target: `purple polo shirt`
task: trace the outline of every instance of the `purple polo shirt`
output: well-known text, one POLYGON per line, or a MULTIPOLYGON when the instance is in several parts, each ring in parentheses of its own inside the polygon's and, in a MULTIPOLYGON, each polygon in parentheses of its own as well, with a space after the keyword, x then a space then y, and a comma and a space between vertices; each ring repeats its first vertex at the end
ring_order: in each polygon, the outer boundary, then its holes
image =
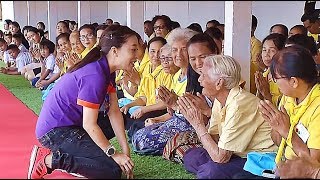
POLYGON ((36 124, 36 137, 39 138, 52 129, 56 127, 71 126, 78 126, 82 127, 83 123, 83 106, 95 109, 99 109, 105 98, 108 91, 115 91, 115 73, 110 74, 110 70, 105 56, 97 61, 90 63, 79 69, 71 73, 65 73, 55 85, 45 100, 36 124))

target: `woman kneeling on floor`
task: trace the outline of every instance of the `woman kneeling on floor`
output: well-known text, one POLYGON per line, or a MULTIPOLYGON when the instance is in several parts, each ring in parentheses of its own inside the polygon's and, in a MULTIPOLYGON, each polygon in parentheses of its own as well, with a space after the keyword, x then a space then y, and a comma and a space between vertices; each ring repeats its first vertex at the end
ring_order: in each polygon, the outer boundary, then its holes
POLYGON ((32 152, 28 174, 28 178, 39 179, 50 173, 55 169, 63 169, 70 173, 77 173, 89 178, 107 178, 120 179, 122 171, 131 179, 134 165, 130 157, 130 150, 126 139, 123 119, 119 109, 117 99, 115 87, 115 71, 121 69, 127 69, 132 68, 136 59, 136 53, 138 42, 137 33, 126 26, 115 26, 110 26, 102 34, 99 45, 90 51, 87 56, 72 67, 67 72, 54 87, 44 102, 36 126, 36 136, 38 140, 44 147, 39 147, 35 146, 32 152), (112 139, 100 124, 109 123, 105 121, 101 122, 97 120, 99 107, 106 102, 108 109, 108 115, 115 135, 121 147, 122 152, 116 151, 108 139, 112 139))

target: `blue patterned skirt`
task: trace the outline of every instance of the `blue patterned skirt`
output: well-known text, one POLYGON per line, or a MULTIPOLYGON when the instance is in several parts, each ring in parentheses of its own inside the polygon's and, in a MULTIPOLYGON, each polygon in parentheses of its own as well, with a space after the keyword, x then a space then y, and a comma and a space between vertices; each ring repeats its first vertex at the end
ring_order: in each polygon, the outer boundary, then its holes
POLYGON ((164 122, 154 124, 143 128, 139 130, 133 135, 132 142, 133 149, 136 153, 140 154, 149 155, 147 154, 156 155, 162 155, 163 151, 164 148, 168 140, 169 140, 177 133, 194 130, 193 129, 193 128, 187 120, 182 116, 177 116, 174 114, 171 119, 168 120, 164 122))

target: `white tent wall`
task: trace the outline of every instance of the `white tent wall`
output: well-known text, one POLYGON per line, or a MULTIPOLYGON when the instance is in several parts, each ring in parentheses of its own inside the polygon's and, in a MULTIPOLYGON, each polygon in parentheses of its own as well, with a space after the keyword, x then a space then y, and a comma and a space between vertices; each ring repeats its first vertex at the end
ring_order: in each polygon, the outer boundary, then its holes
MULTIPOLYGON (((47 12, 48 6, 48 2, 46 1, 28 1, 29 13, 29 22, 28 24, 32 26, 36 26, 37 22, 41 21, 44 22, 45 26, 46 26, 46 30, 48 30, 48 10, 47 12)), ((20 24, 21 26, 22 24, 18 21, 20 24)), ((24 26, 20 27, 22 28, 24 26)))
MULTIPOLYGON (((215 19, 224 24, 224 1, 144 1, 144 20, 150 19, 151 20, 154 15, 161 14, 166 14, 174 20, 179 22, 183 28, 194 22, 198 22, 204 30, 205 24, 208 20, 215 19)), ((297 24, 301 24, 300 19, 303 12, 304 1, 279 1, 275 2, 263 1, 252 1, 252 12, 258 19, 258 26, 256 31, 256 35, 260 40, 264 38, 273 24, 279 23, 283 23, 289 28, 297 24)), ((35 26, 37 21, 43 21, 48 28, 48 1, 29 1, 29 9, 28 11, 26 1, 1 1, 3 10, 2 15, 3 19, 12 19, 18 21, 22 27, 28 24, 28 17, 29 19, 29 24, 35 26)), ((110 18, 123 24, 127 24, 126 1, 81 1, 89 3, 89 7, 82 7, 89 11, 89 14, 85 17, 91 22, 96 22, 100 23, 104 22, 106 18, 110 18)), ((50 31, 54 30, 57 20, 69 19, 78 20, 78 10, 77 1, 49 1, 51 7, 55 7, 55 11, 51 9, 50 31)), ((320 3, 316 3, 316 7, 320 8, 320 3)))
MULTIPOLYGON (((169 16, 172 20, 179 22, 182 27, 186 27, 193 22, 198 22, 205 31, 206 22, 212 19, 215 19, 222 23, 225 23, 225 10, 230 15, 229 9, 225 9, 226 1, 143 1, 139 2, 129 1, 53 1, 36 2, 32 1, 2 1, 2 13, 3 19, 8 18, 19 22, 21 27, 28 24, 35 26, 37 21, 44 21, 49 31, 51 40, 55 41, 55 31, 56 23, 60 20, 68 19, 80 22, 79 27, 85 23, 91 23, 96 22, 102 24, 108 17, 124 25, 127 25, 137 31, 142 37, 146 38, 143 32, 143 24, 144 20, 150 20, 156 15, 160 15, 164 14, 169 16)), ((252 1, 249 3, 237 1, 232 1, 234 7, 242 9, 246 9, 256 16, 258 20, 258 26, 255 33, 257 38, 261 40, 269 33, 269 29, 273 24, 280 23, 285 24, 289 29, 296 24, 303 24, 300 20, 304 7, 305 1, 279 1, 275 2, 263 1, 252 1)), ((236 35, 232 30, 232 41, 230 49, 237 48, 243 50, 246 55, 240 58, 243 63, 244 69, 246 69, 250 58, 247 51, 250 45, 247 41, 247 37, 238 39, 237 37, 247 36, 247 31, 251 28, 247 18, 248 13, 234 10, 233 15, 238 14, 231 19, 232 23, 237 26, 241 25, 241 30, 238 29, 236 35), (242 15, 246 17, 246 19, 241 19, 242 15), (238 45, 240 41, 243 42, 241 46, 238 45), (248 47, 244 47, 246 43, 248 47)), ((248 74, 245 74, 244 80, 248 80, 248 74)), ((235 53, 240 56, 239 52, 233 51, 229 51, 235 53)), ((315 7, 320 8, 320 2, 315 7)))

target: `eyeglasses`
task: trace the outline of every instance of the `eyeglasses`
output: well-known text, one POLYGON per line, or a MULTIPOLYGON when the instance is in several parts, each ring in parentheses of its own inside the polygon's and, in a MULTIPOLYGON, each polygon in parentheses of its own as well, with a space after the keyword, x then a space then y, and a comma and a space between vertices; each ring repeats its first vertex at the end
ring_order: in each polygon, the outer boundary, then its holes
POLYGON ((159 58, 161 62, 161 63, 173 61, 173 58, 171 57, 162 57, 160 58, 159 58))
POLYGON ((153 29, 156 30, 159 28, 160 30, 165 28, 165 26, 163 25, 159 26, 154 26, 153 29))
POLYGON ((83 41, 87 39, 93 39, 94 37, 94 35, 92 34, 86 34, 88 35, 84 35, 80 36, 80 40, 83 41))

